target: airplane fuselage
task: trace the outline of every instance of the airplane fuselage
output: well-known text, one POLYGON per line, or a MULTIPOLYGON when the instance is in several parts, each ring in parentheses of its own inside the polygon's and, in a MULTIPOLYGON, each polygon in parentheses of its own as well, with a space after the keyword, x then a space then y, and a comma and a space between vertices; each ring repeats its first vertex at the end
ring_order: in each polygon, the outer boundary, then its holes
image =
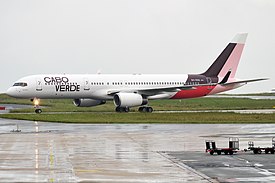
MULTIPOLYGON (((31 99, 35 98, 48 99, 58 99, 65 98, 70 99, 87 98, 101 100, 112 100, 113 98, 112 93, 116 93, 116 91, 123 92, 139 92, 139 90, 151 90, 164 88, 167 89, 154 95, 151 95, 147 98, 156 99, 169 98, 178 99, 191 98, 204 96, 216 93, 214 89, 217 86, 213 86, 210 84, 217 82, 218 78, 216 77, 206 77, 202 75, 172 74, 130 74, 121 75, 109 74, 104 74, 68 75, 64 74, 60 75, 51 74, 49 75, 34 75, 25 77, 15 82, 16 87, 15 85, 6 92, 17 98, 27 98, 31 99), (173 89, 181 86, 192 85, 192 86, 209 83, 209 86, 201 86, 180 90, 173 89), (26 86, 22 86, 16 83, 26 83, 26 86), (172 89, 169 91, 169 86, 172 89)), ((232 88, 223 87, 223 91, 225 91, 232 88)))

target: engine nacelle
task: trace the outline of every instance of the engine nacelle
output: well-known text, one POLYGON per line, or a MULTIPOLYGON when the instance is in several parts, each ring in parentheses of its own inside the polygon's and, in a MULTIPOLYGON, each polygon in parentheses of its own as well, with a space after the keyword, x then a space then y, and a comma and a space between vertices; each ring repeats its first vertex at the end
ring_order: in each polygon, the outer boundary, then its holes
POLYGON ((132 93, 118 93, 114 95, 114 104, 118 107, 131 107, 145 105, 148 103, 148 99, 143 99, 143 98, 140 94, 132 93))
POLYGON ((73 102, 74 105, 78 107, 90 107, 104 104, 107 102, 105 100, 101 100, 87 99, 74 99, 73 102))

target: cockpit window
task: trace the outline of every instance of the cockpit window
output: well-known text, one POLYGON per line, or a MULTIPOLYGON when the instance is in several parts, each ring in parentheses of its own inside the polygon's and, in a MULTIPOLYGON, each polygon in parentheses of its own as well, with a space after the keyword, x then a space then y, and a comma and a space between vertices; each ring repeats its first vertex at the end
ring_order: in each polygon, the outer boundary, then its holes
POLYGON ((27 83, 21 82, 17 82, 19 83, 14 83, 13 87, 14 86, 19 86, 23 87, 27 86, 27 83))

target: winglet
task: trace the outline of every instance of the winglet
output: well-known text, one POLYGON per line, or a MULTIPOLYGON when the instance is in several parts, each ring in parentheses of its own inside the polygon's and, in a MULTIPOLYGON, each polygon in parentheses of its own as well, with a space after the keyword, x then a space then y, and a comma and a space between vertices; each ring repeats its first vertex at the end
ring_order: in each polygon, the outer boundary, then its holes
POLYGON ((232 40, 231 43, 234 43, 245 44, 248 33, 240 33, 236 35, 235 36, 232 40))

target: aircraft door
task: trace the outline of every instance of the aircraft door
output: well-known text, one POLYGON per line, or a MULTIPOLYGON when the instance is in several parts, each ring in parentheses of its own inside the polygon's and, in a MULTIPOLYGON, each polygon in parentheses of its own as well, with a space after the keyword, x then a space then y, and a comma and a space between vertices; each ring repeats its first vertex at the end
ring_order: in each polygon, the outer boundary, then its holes
POLYGON ((40 78, 37 78, 36 81, 36 91, 42 91, 42 82, 40 78))
POLYGON ((84 90, 90 90, 90 84, 88 78, 84 78, 84 90))

